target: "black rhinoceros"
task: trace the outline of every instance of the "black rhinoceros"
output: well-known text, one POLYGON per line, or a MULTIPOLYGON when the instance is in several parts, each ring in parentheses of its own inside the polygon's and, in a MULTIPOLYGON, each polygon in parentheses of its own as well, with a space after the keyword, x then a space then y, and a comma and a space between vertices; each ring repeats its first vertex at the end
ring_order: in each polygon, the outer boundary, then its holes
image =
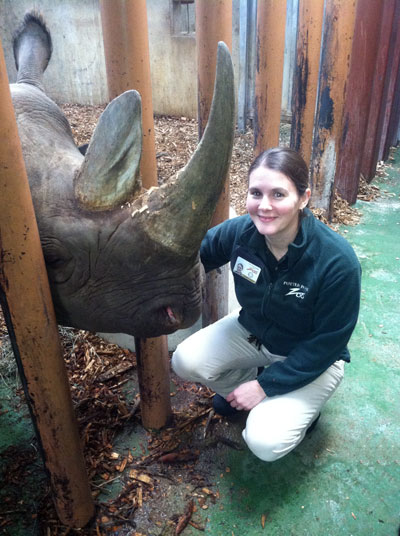
POLYGON ((223 43, 219 43, 215 92, 208 125, 201 141, 189 162, 177 175, 163 186, 142 191, 139 175, 141 144, 141 107, 139 93, 129 90, 111 102, 101 116, 84 157, 74 142, 69 124, 59 107, 45 94, 42 84, 42 76, 50 58, 52 47, 50 34, 41 16, 33 12, 26 15, 14 38, 14 54, 18 72, 17 81, 11 88, 21 142, 58 322, 64 325, 100 332, 121 332, 140 337, 159 336, 192 325, 200 315, 201 297, 201 282, 198 249, 208 227, 228 169, 234 135, 234 97, 232 65, 228 49, 223 43))

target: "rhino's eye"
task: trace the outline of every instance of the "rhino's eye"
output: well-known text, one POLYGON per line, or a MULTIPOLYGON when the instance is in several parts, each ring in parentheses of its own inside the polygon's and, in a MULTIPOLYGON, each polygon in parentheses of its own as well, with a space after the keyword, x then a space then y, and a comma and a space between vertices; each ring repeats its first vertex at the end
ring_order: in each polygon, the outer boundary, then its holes
POLYGON ((59 247, 49 247, 44 250, 45 261, 47 266, 54 268, 60 268, 64 264, 70 260, 70 256, 67 251, 63 248, 59 247))
POLYGON ((44 255, 46 264, 50 278, 55 282, 60 283, 64 282, 70 277, 73 270, 73 263, 71 263, 72 257, 66 248, 59 244, 47 244, 44 248, 44 255))
POLYGON ((55 256, 46 256, 46 265, 54 269, 61 268, 64 263, 65 265, 65 261, 63 258, 55 256))

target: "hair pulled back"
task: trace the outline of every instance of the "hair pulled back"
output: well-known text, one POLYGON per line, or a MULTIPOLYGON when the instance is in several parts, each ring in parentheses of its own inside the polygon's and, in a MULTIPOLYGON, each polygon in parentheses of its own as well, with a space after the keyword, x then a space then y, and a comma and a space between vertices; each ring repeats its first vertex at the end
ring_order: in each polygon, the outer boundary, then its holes
POLYGON ((253 171, 260 167, 280 172, 292 180, 300 196, 303 195, 308 187, 308 181, 309 175, 308 168, 304 160, 299 153, 287 147, 275 147, 267 150, 261 153, 255 159, 250 166, 248 175, 250 176, 253 171))

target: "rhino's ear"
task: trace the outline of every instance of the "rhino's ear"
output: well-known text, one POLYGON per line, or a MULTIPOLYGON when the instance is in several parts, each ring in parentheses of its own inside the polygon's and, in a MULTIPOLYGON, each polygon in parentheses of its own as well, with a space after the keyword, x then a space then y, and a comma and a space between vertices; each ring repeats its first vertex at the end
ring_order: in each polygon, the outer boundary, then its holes
POLYGON ((74 185, 76 198, 87 210, 108 210, 116 207, 131 199, 135 192, 141 188, 139 169, 142 145, 141 100, 138 92, 130 90, 115 98, 106 108, 100 118, 92 137, 82 165, 75 179, 74 185))

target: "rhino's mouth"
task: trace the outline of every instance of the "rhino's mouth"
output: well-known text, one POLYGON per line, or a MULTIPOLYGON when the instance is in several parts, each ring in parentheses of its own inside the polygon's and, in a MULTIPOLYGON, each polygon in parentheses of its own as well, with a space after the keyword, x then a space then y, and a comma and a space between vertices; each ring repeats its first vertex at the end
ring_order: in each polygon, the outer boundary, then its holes
POLYGON ((176 310, 174 311, 172 307, 169 305, 164 308, 164 317, 165 315, 167 325, 168 325, 175 329, 179 329, 182 323, 182 320, 176 310))
POLYGON ((188 311, 181 310, 180 306, 175 306, 169 305, 160 308, 158 312, 161 316, 159 325, 164 325, 164 334, 170 334, 180 329, 184 329, 189 327, 194 324, 197 319, 199 315, 199 311, 197 309, 193 310, 191 309, 188 311))
POLYGON ((166 312, 168 317, 172 322, 176 322, 177 320, 175 315, 174 312, 170 306, 167 306, 166 308, 166 312))

